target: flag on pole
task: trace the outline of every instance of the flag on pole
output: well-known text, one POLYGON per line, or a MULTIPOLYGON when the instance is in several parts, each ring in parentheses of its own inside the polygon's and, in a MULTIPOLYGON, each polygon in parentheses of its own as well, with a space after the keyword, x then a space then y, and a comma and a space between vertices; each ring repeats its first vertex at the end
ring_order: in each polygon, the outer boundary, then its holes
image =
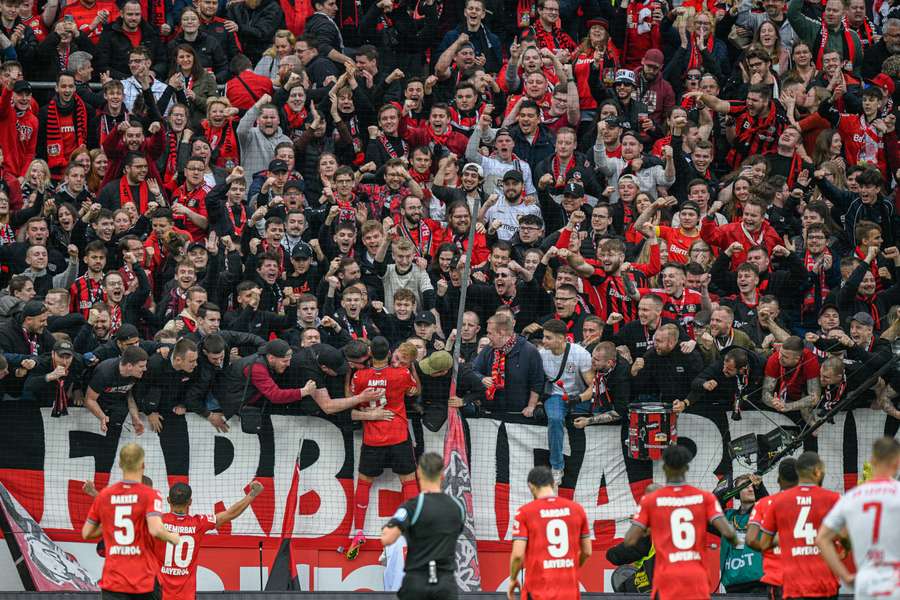
POLYGON ((444 446, 444 463, 443 492, 460 500, 466 508, 466 520, 464 529, 458 540, 456 551, 456 570, 455 574, 458 587, 463 592, 481 591, 481 580, 474 527, 471 479, 462 423, 458 408, 448 408, 447 429, 444 446))

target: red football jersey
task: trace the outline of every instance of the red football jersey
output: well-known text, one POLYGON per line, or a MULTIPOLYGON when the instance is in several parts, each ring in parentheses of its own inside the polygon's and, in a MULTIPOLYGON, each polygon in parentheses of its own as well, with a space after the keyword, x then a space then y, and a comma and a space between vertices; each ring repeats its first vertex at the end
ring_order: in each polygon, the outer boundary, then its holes
POLYGON ((765 375, 774 378, 776 382, 774 396, 784 401, 795 401, 801 399, 807 392, 807 380, 819 378, 819 363, 815 355, 808 348, 804 348, 797 366, 792 369, 786 369, 779 363, 779 352, 774 353, 768 358, 765 368, 765 375))
POLYGON ((584 509, 574 501, 556 496, 551 496, 534 500, 524 505, 517 511, 513 525, 513 540, 527 540, 524 565, 525 575, 522 597, 534 600, 553 600, 576 599, 580 597, 577 571, 580 557, 581 539, 590 537, 590 531, 584 509))
POLYGON ((216 515, 186 515, 169 512, 163 515, 163 521, 167 529, 180 535, 180 541, 178 546, 156 540, 154 549, 160 564, 159 577, 163 600, 194 600, 196 596, 196 565, 202 539, 207 532, 216 528, 216 515))
POLYGON ((837 580, 821 556, 815 541, 818 529, 823 519, 840 497, 838 493, 810 484, 804 484, 779 493, 775 496, 761 523, 762 530, 771 535, 777 534, 783 558, 790 567, 790 575, 783 580, 783 598, 827 597, 836 596, 839 588, 837 580))
POLYGON ((106 554, 100 585, 102 590, 126 593, 147 593, 153 591, 158 565, 153 549, 154 542, 147 525, 147 518, 151 516, 161 516, 163 505, 159 492, 141 483, 128 481, 121 481, 102 489, 94 500, 87 517, 88 522, 101 525, 106 554))
POLYGON ((353 394, 358 394, 368 387, 382 390, 381 406, 395 414, 391 421, 363 421, 363 443, 369 446, 387 446, 402 443, 408 439, 408 421, 405 406, 406 392, 418 386, 408 368, 388 367, 360 369, 354 373, 352 381, 353 394))
POLYGON ((649 527, 657 558, 654 573, 651 597, 661 600, 710 598, 709 576, 703 560, 706 545, 707 527, 713 520, 724 517, 721 507, 713 494, 688 485, 669 485, 644 496, 640 503, 640 508, 634 522, 645 529, 649 527))
MULTIPOLYGON (((780 546, 775 546, 766 550, 763 554, 763 570, 764 574, 760 581, 775 586, 782 586, 783 582, 783 567, 781 561, 781 550, 780 546)), ((777 497, 777 494, 766 496, 756 502, 751 512, 749 520, 750 523, 755 523, 762 529, 762 523, 771 506, 772 501, 777 497)))
POLYGON ((690 262, 689 252, 691 244, 701 238, 698 230, 697 236, 691 236, 685 235, 681 228, 676 228, 665 226, 656 226, 657 236, 667 242, 668 246, 668 259, 672 262, 684 264, 690 262))

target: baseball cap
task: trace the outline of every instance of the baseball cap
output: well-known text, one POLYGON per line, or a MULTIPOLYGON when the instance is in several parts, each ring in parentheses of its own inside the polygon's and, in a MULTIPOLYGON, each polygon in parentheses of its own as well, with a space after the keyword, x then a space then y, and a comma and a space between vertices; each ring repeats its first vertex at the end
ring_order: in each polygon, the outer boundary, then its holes
POLYGON ((54 352, 59 355, 66 355, 73 356, 75 351, 71 342, 67 340, 59 340, 54 344, 53 351, 54 352))
POLYGON ((318 364, 334 372, 338 375, 344 375, 347 371, 348 365, 344 355, 341 351, 334 347, 326 344, 321 344, 316 346, 317 354, 317 359, 318 364))
POLYGON ((484 176, 483 168, 479 164, 472 162, 465 164, 462 170, 463 172, 468 171, 472 171, 476 173, 480 177, 484 176))
POLYGON ((495 135, 495 142, 501 135, 505 135, 508 136, 512 138, 512 135, 509 129, 505 127, 500 127, 497 131, 495 135))
POLYGON ((23 305, 22 312, 23 317, 29 318, 30 317, 37 317, 47 312, 47 308, 43 302, 38 300, 30 300, 23 305))
POLYGON ((622 124, 621 120, 617 117, 607 117, 604 121, 608 126, 621 128, 622 124))
POLYGON ((504 174, 503 179, 504 182, 508 180, 514 180, 521 183, 524 179, 522 173, 518 170, 514 169, 510 169, 504 174))
POLYGON ((628 83, 634 86, 636 80, 634 71, 626 69, 619 69, 616 73, 614 83, 628 83))
POLYGON ((874 327, 875 323, 873 317, 868 313, 860 311, 853 315, 849 320, 851 322, 855 321, 863 325, 870 327, 874 327))
POLYGON ((289 171, 287 162, 283 160, 279 159, 275 159, 269 162, 268 169, 271 172, 285 172, 289 171))
POLYGON ((293 248, 291 252, 291 258, 294 259, 301 259, 299 260, 311 259, 313 255, 313 250, 311 246, 305 242, 301 241, 296 244, 293 248))
POLYGON ((711 316, 711 312, 707 310, 701 310, 696 313, 694 317, 693 322, 695 326, 704 327, 708 326, 710 322, 711 316))
POLYGON ((660 67, 664 64, 664 59, 663 52, 656 48, 652 48, 647 50, 643 58, 642 64, 648 64, 655 65, 660 67))
POLYGON ((896 85, 893 79, 888 75, 884 73, 879 73, 869 81, 874 85, 882 89, 890 96, 894 94, 896 85))
POLYGON ((836 304, 832 302, 826 302, 826 303, 822 305, 818 314, 820 318, 824 312, 828 309, 833 309, 838 312, 839 312, 839 310, 836 304))
POLYGON ((291 346, 285 341, 280 339, 276 339, 268 342, 262 347, 261 354, 274 356, 277 358, 285 358, 291 353, 291 346))
POLYGON ((682 204, 679 210, 689 209, 695 211, 699 216, 701 212, 699 206, 696 202, 688 200, 683 203, 682 204))
POLYGON ((452 367, 452 355, 446 351, 437 351, 417 363, 419 367, 425 375, 431 376, 435 373, 447 370, 452 367))
POLYGON ((32 88, 31 84, 27 81, 23 80, 19 80, 14 83, 13 88, 13 92, 20 93, 32 93, 32 88))
POLYGON ((132 324, 127 323, 122 325, 116 333, 115 338, 118 341, 122 341, 136 338, 140 338, 139 332, 136 327, 132 324))
POLYGON ((573 197, 580 198, 584 196, 584 189, 583 185, 575 181, 569 181, 565 186, 563 193, 564 195, 573 197))
POLYGON ((639 186, 640 185, 638 180, 636 176, 632 174, 624 174, 619 177, 618 181, 621 182, 625 181, 629 181, 639 186))
POLYGON ((429 311, 422 311, 417 313, 414 319, 414 324, 419 323, 425 323, 435 325, 436 321, 434 315, 429 311))
POLYGON ((601 18, 594 18, 587 21, 586 25, 588 30, 594 26, 599 26, 609 31, 609 24, 607 19, 601 18))
POLYGON ((304 190, 304 185, 303 181, 294 179, 296 180, 290 180, 285 183, 283 190, 286 193, 288 190, 293 189, 303 192, 304 190))
POLYGON ((207 251, 207 249, 204 243, 198 242, 193 242, 187 247, 187 252, 190 252, 196 249, 200 249, 206 251, 207 251))

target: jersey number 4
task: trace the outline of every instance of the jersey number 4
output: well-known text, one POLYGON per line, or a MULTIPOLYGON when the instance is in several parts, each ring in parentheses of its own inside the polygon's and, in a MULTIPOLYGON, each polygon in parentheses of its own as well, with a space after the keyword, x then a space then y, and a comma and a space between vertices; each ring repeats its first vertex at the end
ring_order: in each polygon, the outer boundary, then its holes
POLYGON ((816 528, 808 520, 809 515, 811 508, 810 506, 802 506, 799 511, 797 519, 794 526, 793 535, 795 539, 804 541, 806 546, 811 546, 815 544, 816 528))

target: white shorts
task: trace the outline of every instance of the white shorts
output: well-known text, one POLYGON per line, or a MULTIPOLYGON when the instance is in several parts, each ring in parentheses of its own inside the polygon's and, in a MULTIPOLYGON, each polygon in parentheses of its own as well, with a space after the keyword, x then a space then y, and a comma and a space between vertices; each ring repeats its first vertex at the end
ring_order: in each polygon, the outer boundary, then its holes
POLYGON ((856 600, 900 600, 900 567, 894 566, 874 566, 865 568, 857 573, 854 583, 854 594, 856 600))

